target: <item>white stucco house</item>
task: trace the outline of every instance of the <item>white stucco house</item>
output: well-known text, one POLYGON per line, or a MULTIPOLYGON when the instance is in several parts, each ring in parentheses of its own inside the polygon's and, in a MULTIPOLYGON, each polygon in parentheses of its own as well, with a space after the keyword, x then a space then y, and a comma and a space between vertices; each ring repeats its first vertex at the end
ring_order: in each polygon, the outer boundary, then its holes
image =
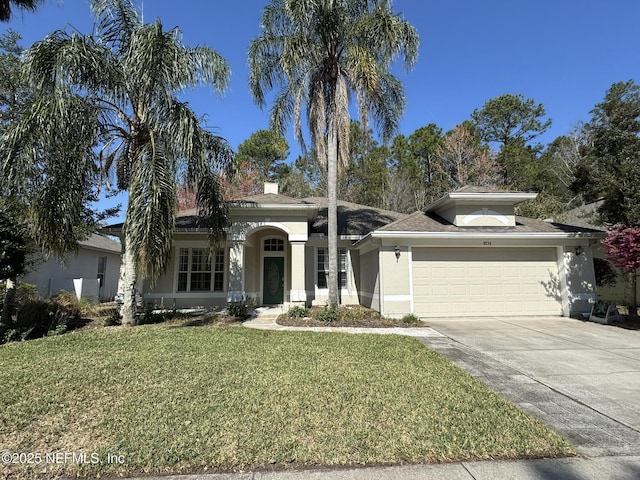
MULTIPOLYGON (((166 271, 152 288, 143 286, 144 299, 167 307, 212 306, 235 302, 250 301, 258 305, 324 304, 327 300, 327 277, 333 273, 338 276, 342 304, 362 304, 390 317, 412 313, 422 318, 463 316, 570 315, 589 312, 595 297, 595 282, 591 246, 606 234, 601 231, 519 217, 513 211, 517 203, 535 198, 535 193, 492 191, 469 186, 450 193, 420 211, 407 215, 345 202, 338 203, 339 272, 328 272, 326 225, 326 201, 323 197, 298 199, 278 194, 275 184, 266 184, 264 193, 230 202, 231 223, 225 246, 208 258, 206 230, 199 228, 195 212, 182 212, 178 217, 171 256, 166 271)), ((123 227, 121 223, 103 229, 106 233, 118 235, 123 227)))
POLYGON ((104 235, 94 233, 88 239, 78 242, 78 252, 68 254, 62 261, 54 257, 36 259, 32 270, 20 279, 23 282, 35 284, 39 294, 45 297, 54 295, 62 291, 75 292, 78 298, 84 297, 96 300, 101 299, 113 299, 117 291, 118 282, 121 259, 121 247, 120 243, 104 235))

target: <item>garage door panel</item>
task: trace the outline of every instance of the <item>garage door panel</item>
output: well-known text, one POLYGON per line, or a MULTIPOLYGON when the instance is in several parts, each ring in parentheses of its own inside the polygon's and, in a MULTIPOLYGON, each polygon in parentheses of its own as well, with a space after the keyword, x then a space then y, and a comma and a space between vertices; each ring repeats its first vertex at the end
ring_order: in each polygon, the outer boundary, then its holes
POLYGON ((487 292, 486 285, 482 285, 480 284, 478 285, 469 285, 469 294, 471 298, 484 298, 487 294, 487 292))
POLYGON ((422 317, 530 315, 557 315, 561 313, 561 306, 557 294, 544 283, 557 276, 557 269, 555 248, 504 249, 416 248, 412 252, 413 264, 414 304, 416 314, 422 317))
MULTIPOLYGON (((522 293, 523 288, 521 284, 505 284, 500 287, 502 290, 502 294, 507 295, 517 295, 522 293)), ((496 288, 498 287, 494 287, 494 289, 496 288)))

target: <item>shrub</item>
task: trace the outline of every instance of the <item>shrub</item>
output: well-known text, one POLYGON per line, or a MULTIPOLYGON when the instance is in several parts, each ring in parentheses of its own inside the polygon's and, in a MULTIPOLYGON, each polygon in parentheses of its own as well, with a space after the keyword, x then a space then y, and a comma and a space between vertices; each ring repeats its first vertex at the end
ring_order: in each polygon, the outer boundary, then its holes
POLYGON ((160 313, 154 313, 155 305, 151 302, 145 303, 143 311, 137 315, 137 325, 155 324, 164 322, 166 319, 164 314, 160 313))
POLYGON ((6 330, 3 335, 0 339, 0 343, 7 343, 9 342, 22 340, 20 329, 12 328, 7 330, 6 330))
POLYGON ((67 330, 67 326, 65 325, 57 325, 54 329, 50 330, 47 332, 47 336, 54 336, 64 334, 67 330))
POLYGON ((80 321, 82 316, 82 306, 81 301, 78 300, 75 294, 68 292, 61 292, 52 299, 57 306, 55 314, 56 318, 56 325, 64 325, 70 329, 76 328, 82 325, 80 321))
POLYGON ((380 320, 382 317, 380 313, 378 312, 359 305, 340 306, 339 313, 339 320, 342 321, 349 322, 365 320, 380 320))
MULTIPOLYGON (((15 315, 18 309, 27 302, 39 298, 37 287, 33 284, 18 282, 17 284, 12 315, 15 315)), ((5 296, 6 288, 6 282, 0 282, 0 312, 2 309, 2 304, 5 296)))
POLYGON ((0 341, 5 342, 37 338, 47 335, 58 335, 82 325, 80 304, 74 294, 63 293, 52 299, 33 299, 25 301, 19 308, 14 320, 8 327, 0 341))
POLYGON ((309 311, 306 307, 298 305, 296 305, 292 307, 287 311, 286 315, 291 318, 300 318, 307 317, 309 313, 309 311))
POLYGON ((326 306, 322 309, 318 310, 313 313, 313 318, 320 321, 324 322, 329 323, 335 322, 338 318, 339 310, 336 304, 331 304, 326 306))
POLYGON ((414 314, 408 314, 401 318, 402 323, 411 324, 419 323, 420 319, 414 314))
POLYGON ((111 314, 103 319, 103 324, 105 327, 112 326, 121 325, 121 317, 118 311, 114 310, 111 314))
POLYGON ((22 339, 31 338, 38 338, 44 336, 50 330, 57 326, 56 317, 57 305, 51 300, 38 299, 29 301, 22 305, 18 310, 14 324, 14 328, 18 330, 22 339))
POLYGON ((174 309, 174 310, 167 311, 164 315, 166 320, 184 320, 190 318, 191 314, 190 316, 188 313, 178 311, 174 309))
POLYGON ((248 317, 247 310, 247 305, 240 303, 228 303, 226 310, 228 315, 237 318, 243 319, 248 317))

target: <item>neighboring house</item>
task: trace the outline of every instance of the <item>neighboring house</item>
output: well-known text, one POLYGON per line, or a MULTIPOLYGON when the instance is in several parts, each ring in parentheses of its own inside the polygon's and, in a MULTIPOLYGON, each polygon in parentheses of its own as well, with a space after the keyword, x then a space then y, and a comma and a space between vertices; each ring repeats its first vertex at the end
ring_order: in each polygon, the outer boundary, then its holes
MULTIPOLYGON (((536 315, 567 315, 590 311, 595 295, 595 280, 590 246, 604 236, 604 232, 514 216, 514 204, 535 198, 536 194, 516 192, 499 192, 467 187, 446 195, 422 211, 406 215, 345 202, 338 202, 339 257, 339 279, 341 303, 365 305, 389 316, 402 316, 409 313, 422 317, 536 315)), ((167 307, 210 306, 246 301, 261 305, 324 304, 327 300, 328 253, 326 223, 327 211, 325 198, 298 199, 278 194, 275 184, 266 184, 264 193, 229 203, 232 222, 225 245, 208 260, 206 232, 199 228, 195 212, 182 212, 177 220, 173 249, 167 269, 153 288, 143 287, 144 298, 167 307)), ((120 234, 123 227, 121 223, 103 229, 107 234, 120 234)))
POLYGON ((117 291, 118 282, 121 259, 121 247, 120 243, 100 234, 92 234, 89 238, 78 243, 78 249, 76 253, 69 253, 62 262, 55 257, 43 258, 37 262, 29 273, 21 278, 23 282, 35 284, 40 295, 47 297, 63 291, 75 292, 79 299, 83 297, 97 299, 113 299, 117 291))

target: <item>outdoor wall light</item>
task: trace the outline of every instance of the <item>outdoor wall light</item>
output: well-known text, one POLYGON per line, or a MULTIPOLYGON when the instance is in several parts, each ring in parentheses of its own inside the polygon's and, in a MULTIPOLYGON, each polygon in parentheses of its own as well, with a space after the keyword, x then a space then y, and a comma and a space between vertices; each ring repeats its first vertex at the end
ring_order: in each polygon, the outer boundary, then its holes
POLYGON ((399 246, 395 246, 394 250, 395 254, 395 256, 398 263, 400 256, 400 254, 401 250, 399 246))
POLYGON ((584 250, 582 246, 577 246, 575 249, 575 254, 578 256, 582 254, 584 250))

